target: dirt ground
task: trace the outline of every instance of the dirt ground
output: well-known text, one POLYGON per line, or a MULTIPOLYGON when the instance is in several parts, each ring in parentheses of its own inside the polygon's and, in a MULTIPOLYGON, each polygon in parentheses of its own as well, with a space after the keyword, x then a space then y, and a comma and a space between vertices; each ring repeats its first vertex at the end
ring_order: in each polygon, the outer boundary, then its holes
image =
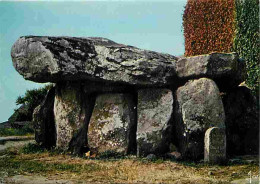
MULTIPOLYGON (((255 161, 248 163, 249 162, 237 163, 229 163, 223 166, 215 165, 208 165, 203 163, 183 162, 179 162, 161 159, 160 158, 152 161, 145 159, 136 158, 135 156, 113 159, 91 159, 76 157, 66 154, 55 153, 47 151, 32 153, 24 153, 21 149, 15 146, 0 152, 0 184, 5 183, 34 184, 41 184, 45 183, 50 184, 58 183, 59 184, 72 184, 76 183, 97 184, 152 184, 197 183, 201 184, 208 183, 237 183, 245 183, 249 182, 251 176, 251 183, 259 183, 259 157, 245 158, 255 161)), ((25 140, 24 144, 28 144, 25 140)))

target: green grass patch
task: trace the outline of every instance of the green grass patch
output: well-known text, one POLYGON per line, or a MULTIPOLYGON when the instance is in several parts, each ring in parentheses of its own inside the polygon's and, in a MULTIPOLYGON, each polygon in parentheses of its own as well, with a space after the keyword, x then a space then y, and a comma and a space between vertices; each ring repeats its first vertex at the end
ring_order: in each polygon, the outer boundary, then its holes
POLYGON ((33 134, 34 132, 31 128, 25 127, 20 129, 10 128, 0 128, 0 136, 4 136, 2 137, 7 136, 28 136, 33 134))
POLYGON ((41 146, 37 144, 33 143, 30 143, 21 148, 20 152, 26 154, 42 153, 47 150, 45 149, 41 146))
POLYGON ((105 159, 121 159, 125 158, 125 155, 114 151, 109 151, 111 150, 100 153, 96 159, 102 159, 100 160, 105 159))
POLYGON ((100 169, 98 165, 94 164, 81 164, 83 165, 78 164, 74 164, 54 163, 45 163, 38 161, 22 159, 20 159, 15 156, 7 156, 9 157, 5 157, 5 159, 0 159, 0 170, 3 171, 7 172, 9 176, 17 174, 30 173, 40 173, 55 172, 59 172, 66 171, 76 173, 87 172, 91 172, 96 171, 100 169))

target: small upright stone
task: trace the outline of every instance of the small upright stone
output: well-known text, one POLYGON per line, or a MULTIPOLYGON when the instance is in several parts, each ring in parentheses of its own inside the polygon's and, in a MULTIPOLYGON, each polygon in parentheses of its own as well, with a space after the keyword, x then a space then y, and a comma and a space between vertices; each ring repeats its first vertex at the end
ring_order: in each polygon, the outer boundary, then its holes
POLYGON ((170 131, 169 133, 173 110, 173 102, 174 102, 173 98, 172 91, 168 89, 144 89, 138 91, 138 99, 137 114, 138 118, 137 127, 137 156, 145 156, 149 154, 163 154, 169 151, 170 131))
POLYGON ((215 164, 222 163, 226 160, 226 140, 225 129, 216 127, 211 127, 213 128, 210 128, 206 131, 205 136, 204 145, 205 143, 204 152, 204 161, 207 162, 215 164))

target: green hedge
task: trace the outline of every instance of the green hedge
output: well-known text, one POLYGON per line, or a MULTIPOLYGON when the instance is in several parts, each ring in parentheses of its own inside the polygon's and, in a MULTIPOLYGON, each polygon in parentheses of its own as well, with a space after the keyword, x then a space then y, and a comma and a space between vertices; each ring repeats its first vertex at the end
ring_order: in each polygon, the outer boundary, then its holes
POLYGON ((185 42, 185 56, 190 56, 203 54, 207 54, 213 52, 228 52, 233 51, 238 53, 240 57, 246 61, 247 67, 247 72, 248 76, 246 82, 248 86, 258 93, 259 85, 259 0, 188 0, 185 9, 183 16, 183 23, 185 42))
POLYGON ((260 72, 259 67, 259 14, 259 0, 236 0, 236 27, 234 43, 234 51, 238 53, 240 57, 244 59, 247 63, 247 73, 248 75, 246 83, 247 83, 249 87, 253 88, 254 91, 258 93, 259 87, 259 76, 260 72))

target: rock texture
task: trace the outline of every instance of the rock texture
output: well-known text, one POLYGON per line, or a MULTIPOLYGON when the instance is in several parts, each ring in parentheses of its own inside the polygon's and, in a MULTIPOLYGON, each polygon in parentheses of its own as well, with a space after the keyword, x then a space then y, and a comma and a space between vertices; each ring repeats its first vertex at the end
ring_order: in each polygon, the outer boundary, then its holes
POLYGON ((184 58, 179 59, 176 63, 176 69, 178 77, 184 80, 205 77, 212 79, 217 82, 219 87, 229 88, 232 87, 237 87, 240 83, 244 81, 246 77, 245 62, 239 59, 237 53, 210 53, 212 54, 196 56, 184 58))
POLYGON ((227 141, 227 153, 230 155, 240 155, 259 154, 259 105, 257 104, 259 101, 251 92, 249 88, 243 87, 239 87, 223 96, 223 100, 226 116, 227 141))
POLYGON ((199 56, 178 58, 168 54, 159 53, 117 43, 104 38, 49 37, 45 36, 26 36, 18 39, 12 47, 11 55, 14 67, 25 79, 37 82, 52 82, 56 83, 55 91, 51 90, 43 103, 35 109, 34 117, 36 137, 37 142, 49 147, 55 144, 59 148, 70 151, 75 154, 91 157, 97 153, 114 152, 126 154, 137 152, 138 156, 157 155, 166 155, 173 159, 188 159, 197 160, 203 158, 204 139, 205 131, 212 127, 218 127, 207 134, 209 143, 209 161, 210 159, 210 144, 215 145, 214 141, 215 131, 222 130, 227 126, 227 153, 233 153, 230 149, 234 147, 235 152, 244 154, 249 153, 257 153, 259 141, 259 126, 258 122, 259 112, 252 104, 257 104, 247 90, 237 87, 245 78, 245 62, 234 53, 214 53, 199 56), (225 114, 219 88, 224 98, 227 120, 225 123, 225 114))
POLYGON ((238 59, 237 55, 233 53, 226 54, 224 53, 214 53, 207 55, 180 59, 174 56, 141 49, 134 47, 116 43, 110 40, 103 38, 51 37, 25 36, 17 40, 13 46, 11 54, 14 66, 19 73, 26 79, 38 82, 58 82, 66 80, 73 81, 83 80, 94 81, 101 81, 116 84, 114 83, 144 86, 162 86, 173 85, 181 81, 187 81, 188 79, 204 77, 211 78, 217 81, 217 83, 222 84, 219 80, 225 80, 227 85, 225 87, 232 85, 236 85, 242 82, 245 78, 245 63, 238 59))
POLYGON ((219 90, 214 81, 206 78, 202 78, 197 80, 192 80, 188 82, 183 86, 177 89, 176 94, 175 127, 176 143, 179 147, 180 151, 184 157, 193 159, 195 160, 200 158, 203 156, 204 138, 205 132, 208 128, 212 127, 216 127, 225 128, 225 117, 224 108, 220 97, 219 90))
POLYGON ((48 148, 52 147, 56 145, 56 133, 54 117, 54 110, 53 112, 54 105, 55 91, 55 87, 52 87, 48 92, 44 100, 40 105, 36 107, 33 113, 33 122, 35 133, 35 138, 36 142, 45 147, 48 148))
POLYGON ((137 113, 138 117, 137 132, 137 156, 146 156, 149 154, 154 154, 158 155, 164 153, 165 153, 169 150, 170 136, 169 138, 170 132, 170 124, 172 119, 173 109, 173 101, 174 103, 173 96, 171 90, 167 89, 144 89, 138 91, 138 98, 137 113))
POLYGON ((91 151, 99 153, 103 153, 108 151, 112 151, 120 153, 125 154, 129 153, 135 150, 136 144, 135 136, 136 132, 136 119, 135 114, 134 97, 129 94, 112 93, 110 94, 102 94, 97 97, 95 105, 89 125, 88 132, 88 145, 91 151))
POLYGON ((42 37, 28 36, 26 37, 22 37, 13 45, 11 55, 13 60, 13 64, 17 71, 26 79, 38 82, 57 82, 63 80, 88 80, 114 82, 142 85, 163 85, 173 81, 170 80, 176 76, 175 69, 175 62, 177 58, 168 54, 162 54, 151 51, 143 50, 130 46, 119 44, 104 38, 86 38, 64 37, 42 37))
POLYGON ((87 127, 88 123, 93 107, 92 100, 87 94, 83 93, 82 87, 80 83, 76 82, 72 83, 68 82, 69 83, 58 83, 56 86, 56 94, 54 104, 54 109, 55 121, 57 137, 56 146, 60 148, 65 150, 67 149, 71 150, 74 154, 80 154, 86 151, 87 137, 87 127))
POLYGON ((207 130, 205 134, 204 145, 205 143, 204 152, 204 161, 207 162, 214 164, 219 163, 224 163, 226 160, 226 136, 225 129, 216 127, 212 127, 207 130))

